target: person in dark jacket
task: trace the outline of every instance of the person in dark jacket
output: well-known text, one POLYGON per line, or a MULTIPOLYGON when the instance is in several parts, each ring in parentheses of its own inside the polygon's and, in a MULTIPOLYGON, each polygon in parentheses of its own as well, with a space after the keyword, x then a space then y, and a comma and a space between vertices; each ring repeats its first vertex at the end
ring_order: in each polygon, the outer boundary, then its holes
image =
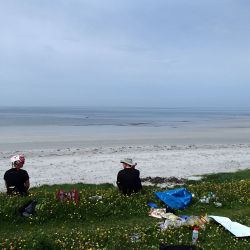
POLYGON ((140 177, 140 173, 139 170, 135 169, 136 163, 133 163, 133 160, 129 158, 125 158, 127 159, 121 160, 121 162, 123 165, 123 170, 121 170, 118 172, 117 179, 117 184, 120 191, 125 195, 131 195, 131 193, 135 193, 139 192, 142 188, 140 177))
POLYGON ((7 189, 7 194, 14 194, 18 193, 23 196, 28 194, 28 190, 30 186, 29 177, 27 171, 22 169, 25 162, 25 158, 24 155, 16 155, 11 158, 12 166, 12 168, 6 171, 4 175, 5 184, 7 189))

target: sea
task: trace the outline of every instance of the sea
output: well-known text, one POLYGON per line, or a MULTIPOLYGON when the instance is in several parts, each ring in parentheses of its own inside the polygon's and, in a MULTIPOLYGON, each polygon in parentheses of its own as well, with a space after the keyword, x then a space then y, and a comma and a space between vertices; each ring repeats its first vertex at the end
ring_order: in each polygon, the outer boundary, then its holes
POLYGON ((151 145, 162 144, 174 145, 179 144, 217 144, 250 143, 250 108, 172 108, 128 107, 0 107, 0 151, 44 148, 88 147, 93 146, 112 145, 147 144, 151 145))
POLYGON ((232 127, 237 126, 250 127, 250 108, 161 108, 139 107, 0 107, 0 127, 6 127, 13 126, 17 127, 22 126, 102 126, 117 126, 140 127, 168 127, 172 128, 185 127, 210 126, 215 127, 219 126, 232 127))

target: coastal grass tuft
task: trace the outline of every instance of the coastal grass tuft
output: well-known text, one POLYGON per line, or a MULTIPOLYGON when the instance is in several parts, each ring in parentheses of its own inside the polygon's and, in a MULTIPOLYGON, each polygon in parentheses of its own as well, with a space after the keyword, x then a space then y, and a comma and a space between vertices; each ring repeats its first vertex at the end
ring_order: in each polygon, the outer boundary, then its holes
MULTIPOLYGON (((162 190, 162 188, 155 186, 144 187, 143 192, 138 194, 134 194, 129 197, 121 195, 113 185, 109 184, 94 185, 78 183, 73 185, 69 184, 37 187, 30 189, 30 197, 10 197, 0 192, 0 249, 128 249, 159 249, 160 244, 172 245, 177 244, 191 244, 192 227, 173 228, 161 231, 158 224, 162 220, 154 218, 148 216, 149 209, 147 202, 156 202, 160 207, 164 205, 154 196, 154 192, 162 190), (57 202, 54 194, 59 188, 70 192, 74 187, 79 191, 80 199, 78 205, 71 202, 57 202), (18 215, 18 208, 29 199, 37 199, 39 207, 35 216, 28 218, 24 218, 18 215), (96 201, 88 198, 95 195, 101 195, 103 199, 96 201)), ((250 227, 250 169, 234 173, 220 174, 205 176, 203 180, 183 185, 194 195, 191 205, 185 210, 176 212, 183 215, 221 215, 250 227), (216 207, 213 203, 205 204, 198 201, 209 193, 214 192, 217 200, 222 203, 222 207, 216 207)), ((201 249, 249 249, 250 243, 250 238, 236 238, 221 226, 213 221, 210 221, 205 230, 200 230, 198 245, 201 249)))
POLYGON ((219 182, 217 183, 224 182, 236 181, 245 180, 249 180, 250 178, 250 170, 248 169, 244 170, 240 170, 236 172, 230 173, 232 172, 227 173, 211 174, 205 175, 202 180, 204 182, 219 182))

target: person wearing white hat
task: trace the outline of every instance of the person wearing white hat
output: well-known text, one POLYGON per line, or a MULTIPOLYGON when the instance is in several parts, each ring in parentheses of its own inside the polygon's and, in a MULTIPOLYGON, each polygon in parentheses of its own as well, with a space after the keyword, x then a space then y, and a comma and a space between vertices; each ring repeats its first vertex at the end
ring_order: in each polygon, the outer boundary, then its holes
POLYGON ((25 162, 25 158, 24 155, 16 155, 11 158, 12 168, 6 171, 4 175, 4 178, 7 190, 7 194, 13 194, 18 193, 23 196, 28 194, 28 190, 30 186, 29 177, 27 171, 22 169, 25 162))
POLYGON ((133 163, 133 160, 130 158, 126 158, 122 160, 119 162, 123 164, 123 170, 121 170, 118 172, 117 179, 117 184, 119 189, 123 194, 127 195, 131 195, 131 193, 135 193, 139 192, 142 188, 140 177, 140 173, 139 170, 135 169, 135 167, 137 164, 138 163, 133 163))

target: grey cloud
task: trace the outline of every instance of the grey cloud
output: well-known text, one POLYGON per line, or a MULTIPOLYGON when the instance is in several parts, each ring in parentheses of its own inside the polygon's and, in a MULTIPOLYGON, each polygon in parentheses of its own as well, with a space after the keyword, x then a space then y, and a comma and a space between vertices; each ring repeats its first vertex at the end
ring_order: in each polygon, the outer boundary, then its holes
POLYGON ((14 96, 21 92, 25 94, 29 92, 34 93, 25 99, 24 104, 31 105, 37 100, 42 105, 45 98, 55 105, 64 103, 66 97, 68 105, 75 104, 76 95, 79 103, 82 95, 82 105, 92 104, 92 99, 97 98, 96 103, 123 103, 117 96, 122 88, 125 97, 134 103, 145 104, 147 98, 152 103, 170 104, 177 105, 195 97, 199 90, 201 84, 207 87, 207 91, 201 94, 209 107, 209 98, 216 91, 231 96, 233 92, 239 95, 245 91, 234 87, 238 84, 245 85, 249 81, 250 23, 248 11, 249 4, 245 1, 211 0, 207 1, 161 0, 128 1, 114 0, 100 1, 96 0, 82 1, 78 0, 28 1, 13 0, 0 2, 0 87, 0 105, 13 104, 6 96, 11 92, 14 96), (133 89, 133 97, 126 90, 133 89), (98 88, 101 94, 95 94, 98 88))

